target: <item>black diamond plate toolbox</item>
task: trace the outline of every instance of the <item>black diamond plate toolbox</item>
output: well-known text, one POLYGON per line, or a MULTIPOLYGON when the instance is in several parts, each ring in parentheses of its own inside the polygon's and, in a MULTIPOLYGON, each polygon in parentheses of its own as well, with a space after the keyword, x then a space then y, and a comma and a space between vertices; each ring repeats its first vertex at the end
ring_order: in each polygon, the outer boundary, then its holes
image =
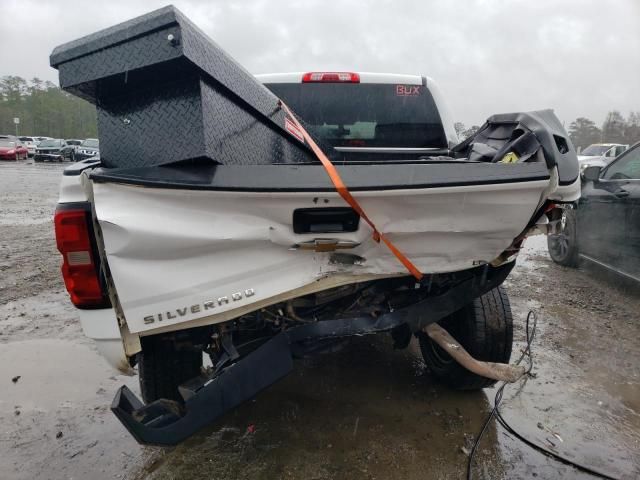
POLYGON ((50 57, 50 64, 59 71, 60 87, 92 103, 97 106, 101 156, 104 167, 144 167, 194 159, 209 159, 221 164, 238 165, 314 162, 314 158, 308 147, 284 129, 284 113, 278 106, 278 99, 173 6, 168 6, 55 48, 50 57))

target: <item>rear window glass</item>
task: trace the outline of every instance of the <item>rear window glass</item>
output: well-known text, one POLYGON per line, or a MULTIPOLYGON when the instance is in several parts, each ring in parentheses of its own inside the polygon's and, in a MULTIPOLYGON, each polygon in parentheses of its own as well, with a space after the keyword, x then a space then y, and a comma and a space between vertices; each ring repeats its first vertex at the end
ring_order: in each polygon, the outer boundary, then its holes
POLYGON ((446 148, 447 144, 440 117, 430 92, 425 86, 417 85, 331 83, 297 83, 295 84, 266 84, 268 88, 298 114, 314 134, 333 146, 356 147, 429 148, 446 148))

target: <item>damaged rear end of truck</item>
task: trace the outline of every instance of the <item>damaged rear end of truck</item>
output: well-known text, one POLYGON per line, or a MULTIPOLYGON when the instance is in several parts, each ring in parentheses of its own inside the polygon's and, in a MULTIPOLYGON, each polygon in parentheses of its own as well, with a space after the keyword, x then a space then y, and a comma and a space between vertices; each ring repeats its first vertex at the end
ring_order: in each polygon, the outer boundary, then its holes
POLYGON ((434 375, 458 389, 475 389, 521 376, 524 370, 510 365, 513 320, 503 284, 527 235, 546 230, 557 204, 574 202, 579 195, 578 161, 566 133, 552 111, 493 115, 473 137, 457 144, 434 82, 424 77, 344 73, 293 74, 270 85, 271 76, 257 81, 173 7, 167 7, 57 48, 50 61, 59 70, 61 87, 97 105, 101 155, 65 169, 55 223, 65 282, 85 330, 113 365, 127 372, 137 365, 144 403, 124 386, 117 393, 111 409, 141 444, 175 445, 292 371, 294 358, 335 349, 351 336, 390 332, 397 347, 405 347, 417 336, 425 359, 434 375), (365 84, 381 86, 401 107, 383 122, 335 113, 318 99, 323 87, 316 84, 355 90, 365 84), (432 113, 409 125, 400 118, 428 98, 432 113), (411 143, 406 147, 384 144, 399 127, 411 143), (323 117, 304 111, 303 95, 313 91, 311 113, 323 108, 323 117), (312 88, 292 87, 296 97, 285 94, 294 77, 312 88), (203 354, 210 358, 212 366, 203 369, 203 354))

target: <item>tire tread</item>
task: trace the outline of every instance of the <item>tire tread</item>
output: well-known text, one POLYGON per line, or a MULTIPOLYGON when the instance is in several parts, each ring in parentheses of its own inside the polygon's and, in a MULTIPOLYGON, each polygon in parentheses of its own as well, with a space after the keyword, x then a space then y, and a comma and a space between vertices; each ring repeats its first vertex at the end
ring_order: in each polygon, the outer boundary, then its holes
POLYGON ((162 398, 183 402, 178 390, 178 386, 199 374, 202 366, 202 353, 197 351, 176 350, 172 342, 159 337, 142 337, 142 350, 138 355, 138 364, 140 388, 143 399, 147 403, 162 398))

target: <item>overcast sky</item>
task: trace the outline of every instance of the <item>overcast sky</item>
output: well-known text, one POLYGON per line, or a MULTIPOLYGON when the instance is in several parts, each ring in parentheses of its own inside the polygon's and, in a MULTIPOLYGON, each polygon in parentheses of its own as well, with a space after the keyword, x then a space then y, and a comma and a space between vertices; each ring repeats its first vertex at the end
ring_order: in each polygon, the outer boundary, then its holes
MULTIPOLYGON (((630 110, 640 110, 640 0, 535 0, 517 1, 465 0, 363 1, 289 1, 271 0, 221 1, 175 0, 174 4, 250 71, 256 73, 315 70, 343 70, 426 74, 437 80, 447 99, 455 119, 468 125, 481 123, 489 114, 551 107, 567 125, 578 116, 586 116, 600 124, 609 110, 616 109, 627 115, 630 110)), ((106 0, 102 1, 39 0, 0 0, 0 30, 4 38, 0 45, 0 75, 35 76, 57 82, 57 72, 48 66, 49 53, 57 45, 165 5, 167 1, 106 0)))

